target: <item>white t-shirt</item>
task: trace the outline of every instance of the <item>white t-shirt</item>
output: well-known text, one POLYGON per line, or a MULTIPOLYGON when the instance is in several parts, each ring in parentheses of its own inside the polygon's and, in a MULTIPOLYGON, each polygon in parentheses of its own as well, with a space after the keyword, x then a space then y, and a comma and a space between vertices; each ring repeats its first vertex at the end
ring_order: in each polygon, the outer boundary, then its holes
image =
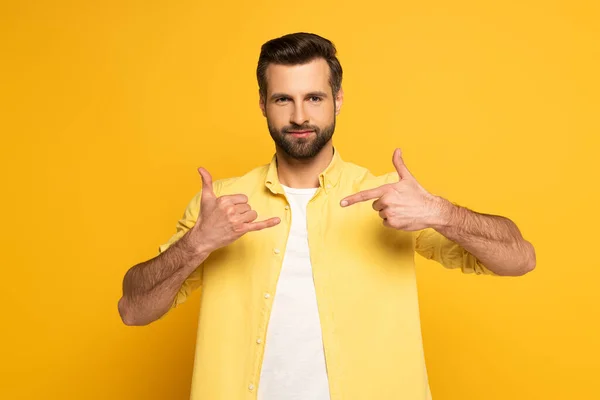
POLYGON ((286 187, 282 185, 289 201, 292 215, 291 226, 275 295, 267 332, 262 370, 258 387, 258 400, 330 400, 321 330, 307 239, 306 208, 307 204, 318 188, 299 189, 286 187))

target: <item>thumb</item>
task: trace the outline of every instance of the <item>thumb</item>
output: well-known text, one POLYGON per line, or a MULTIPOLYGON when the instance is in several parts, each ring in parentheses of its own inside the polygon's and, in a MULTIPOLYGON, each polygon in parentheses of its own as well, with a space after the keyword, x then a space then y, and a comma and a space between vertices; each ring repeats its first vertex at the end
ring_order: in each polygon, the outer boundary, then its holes
POLYGON ((397 148, 394 152, 393 157, 393 163, 399 175, 399 177, 402 181, 402 179, 411 178, 412 176, 405 164, 402 157, 402 153, 401 149, 397 148))
POLYGON ((202 188, 201 201, 204 202, 208 200, 216 198, 215 193, 214 195, 212 178, 209 172, 205 168, 199 167, 198 171, 201 176, 202 182, 202 188))

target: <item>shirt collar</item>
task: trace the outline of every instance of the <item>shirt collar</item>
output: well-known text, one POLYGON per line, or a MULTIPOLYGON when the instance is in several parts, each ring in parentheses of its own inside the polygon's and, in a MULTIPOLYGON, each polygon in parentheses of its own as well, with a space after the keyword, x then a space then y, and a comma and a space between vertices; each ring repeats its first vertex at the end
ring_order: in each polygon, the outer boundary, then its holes
MULTIPOLYGON (((325 191, 327 193, 339 183, 340 176, 344 163, 339 153, 334 146, 333 151, 334 153, 331 161, 324 171, 319 174, 319 184, 325 191)), ((276 154, 274 154, 268 167, 268 168, 265 180, 265 185, 273 194, 284 193, 284 192, 278 177, 277 168, 277 159, 276 154)))

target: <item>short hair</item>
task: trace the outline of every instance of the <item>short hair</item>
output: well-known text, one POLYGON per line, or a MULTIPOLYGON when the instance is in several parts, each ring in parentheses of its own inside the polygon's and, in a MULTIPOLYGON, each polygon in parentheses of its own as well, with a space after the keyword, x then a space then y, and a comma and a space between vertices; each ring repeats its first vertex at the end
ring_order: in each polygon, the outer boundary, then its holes
POLYGON ((343 71, 340 63, 336 55, 337 51, 335 45, 329 40, 313 33, 299 32, 285 35, 281 37, 270 40, 262 45, 256 73, 259 87, 259 93, 262 98, 266 98, 267 90, 266 70, 269 64, 294 65, 299 65, 308 63, 319 58, 323 58, 328 63, 330 70, 329 82, 332 90, 333 96, 337 94, 341 87, 343 71))

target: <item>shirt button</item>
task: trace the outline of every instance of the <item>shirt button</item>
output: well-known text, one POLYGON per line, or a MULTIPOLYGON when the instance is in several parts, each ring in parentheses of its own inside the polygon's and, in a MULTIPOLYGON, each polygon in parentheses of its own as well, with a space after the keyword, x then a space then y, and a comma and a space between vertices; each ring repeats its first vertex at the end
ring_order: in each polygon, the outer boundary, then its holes
POLYGON ((262 341, 260 338, 256 340, 257 345, 258 344, 261 344, 262 342, 262 341))
POLYGON ((254 385, 252 384, 251 383, 248 387, 248 388, 250 391, 254 390, 254 385))
POLYGON ((280 252, 281 251, 277 248, 276 248, 273 250, 275 254, 279 254, 280 252))
POLYGON ((286 205, 285 208, 285 210, 289 210, 289 206, 286 205))
POLYGON ((265 300, 266 299, 270 298, 270 294, 269 293, 265 293, 264 296, 265 300))

